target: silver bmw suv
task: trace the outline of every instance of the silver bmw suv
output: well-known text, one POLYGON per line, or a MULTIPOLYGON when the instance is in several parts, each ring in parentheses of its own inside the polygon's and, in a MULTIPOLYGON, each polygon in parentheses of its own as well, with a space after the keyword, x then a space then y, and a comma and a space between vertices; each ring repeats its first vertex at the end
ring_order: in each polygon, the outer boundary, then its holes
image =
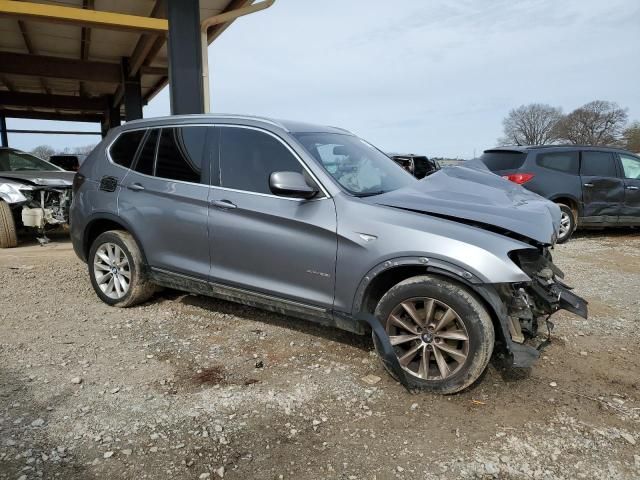
POLYGON ((561 213, 556 205, 486 170, 482 164, 444 169, 419 181, 375 147, 344 129, 262 118, 231 115, 196 115, 139 120, 111 131, 84 162, 75 179, 70 228, 75 252, 88 266, 90 280, 99 298, 111 306, 130 307, 150 299, 158 285, 221 298, 360 333, 373 332, 374 343, 388 371, 408 388, 449 394, 465 389, 480 377, 493 354, 515 367, 528 367, 538 356, 535 338, 544 319, 561 308, 586 317, 587 305, 562 282, 563 273, 552 263, 549 249, 555 244, 561 213))

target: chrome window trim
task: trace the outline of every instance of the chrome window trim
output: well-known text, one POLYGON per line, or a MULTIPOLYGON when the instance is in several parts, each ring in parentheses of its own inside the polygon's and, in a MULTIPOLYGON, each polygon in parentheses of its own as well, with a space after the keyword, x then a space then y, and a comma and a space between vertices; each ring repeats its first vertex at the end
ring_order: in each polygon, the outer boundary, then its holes
MULTIPOLYGON (((263 128, 236 124, 212 123, 194 123, 192 124, 171 124, 150 126, 127 129, 120 132, 117 135, 105 148, 106 157, 111 164, 116 167, 125 170, 127 174, 130 172, 149 178, 169 181, 189 185, 194 185, 214 188, 269 197, 298 201, 305 201, 304 199, 291 198, 280 196, 223 187, 163 178, 144 174, 132 169, 118 164, 113 161, 110 151, 115 142, 125 133, 144 130, 146 132, 153 129, 189 127, 216 127, 243 128, 263 132, 270 135, 283 144, 302 166, 317 184, 325 197, 316 199, 306 200, 309 201, 321 200, 331 198, 331 196, 324 186, 292 147, 279 136, 263 128)), ((156 150, 159 147, 157 143, 156 150)))
MULTIPOLYGON (((241 128, 258 131, 270 135, 282 144, 293 156, 316 183, 324 195, 324 198, 331 198, 330 194, 316 176, 306 164, 300 156, 286 141, 276 134, 267 130, 258 127, 232 124, 215 124, 216 126, 226 128, 241 128)), ((284 197, 245 190, 234 189, 227 187, 216 187, 239 192, 249 193, 267 196, 272 196, 278 198, 287 198, 284 197)), ((294 200, 305 200, 303 199, 291 199, 294 200)))

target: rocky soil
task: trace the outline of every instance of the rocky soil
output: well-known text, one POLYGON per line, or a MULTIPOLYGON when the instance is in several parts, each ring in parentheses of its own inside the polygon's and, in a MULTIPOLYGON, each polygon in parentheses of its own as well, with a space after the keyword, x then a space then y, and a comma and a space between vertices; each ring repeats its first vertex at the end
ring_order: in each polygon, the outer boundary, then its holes
POLYGON ((590 300, 590 320, 563 313, 556 315, 553 342, 531 371, 503 372, 491 366, 479 385, 461 394, 446 397, 409 393, 385 374, 374 353, 370 339, 238 305, 166 290, 145 305, 121 311, 102 304, 92 291, 86 271, 63 237, 44 247, 31 244, 0 252, 0 479, 144 479, 389 479, 440 478, 563 479, 586 478, 631 479, 640 477, 640 235, 631 231, 583 234, 555 249, 555 259, 578 294, 590 300))

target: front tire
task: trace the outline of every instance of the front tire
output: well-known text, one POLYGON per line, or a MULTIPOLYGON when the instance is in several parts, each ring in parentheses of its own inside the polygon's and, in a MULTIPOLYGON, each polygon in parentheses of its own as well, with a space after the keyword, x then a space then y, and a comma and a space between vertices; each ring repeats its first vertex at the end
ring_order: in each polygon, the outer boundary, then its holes
POLYGON ((556 204, 560 207, 561 211, 561 222, 560 229, 558 234, 557 243, 559 244, 564 243, 569 240, 576 228, 576 220, 574 211, 568 206, 561 203, 556 204))
MULTIPOLYGON (((438 277, 424 275, 407 279, 392 287, 381 299, 374 313, 386 330, 411 389, 419 389, 442 394, 452 394, 465 389, 475 382, 485 370, 492 354, 495 340, 494 327, 488 312, 476 298, 466 288, 438 277)), ((374 344, 378 350, 375 335, 374 344)))
POLYGON ((17 247, 18 241, 15 221, 10 207, 8 203, 0 199, 0 248, 12 248, 17 247))
POLYGON ((117 230, 104 232, 96 238, 91 247, 88 259, 89 274, 93 288, 100 299, 109 305, 124 308, 134 306, 147 300, 153 295, 155 288, 148 278, 140 249, 134 239, 128 232, 117 230))

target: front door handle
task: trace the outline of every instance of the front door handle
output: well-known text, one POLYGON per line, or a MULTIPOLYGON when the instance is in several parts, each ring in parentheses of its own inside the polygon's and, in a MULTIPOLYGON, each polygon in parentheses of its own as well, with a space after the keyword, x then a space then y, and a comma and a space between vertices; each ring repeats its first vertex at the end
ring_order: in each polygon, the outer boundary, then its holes
POLYGON ((235 204, 228 200, 215 200, 210 203, 215 207, 223 209, 234 209, 238 207, 235 204))
POLYGON ((627 186, 626 189, 629 190, 633 190, 635 191, 640 189, 639 187, 635 186, 627 186))
POLYGON ((592 183, 586 183, 582 186, 589 188, 595 187, 594 186, 594 184, 592 183))
POLYGON ((141 191, 145 190, 145 187, 139 183, 128 184, 127 188, 133 191, 141 191))

